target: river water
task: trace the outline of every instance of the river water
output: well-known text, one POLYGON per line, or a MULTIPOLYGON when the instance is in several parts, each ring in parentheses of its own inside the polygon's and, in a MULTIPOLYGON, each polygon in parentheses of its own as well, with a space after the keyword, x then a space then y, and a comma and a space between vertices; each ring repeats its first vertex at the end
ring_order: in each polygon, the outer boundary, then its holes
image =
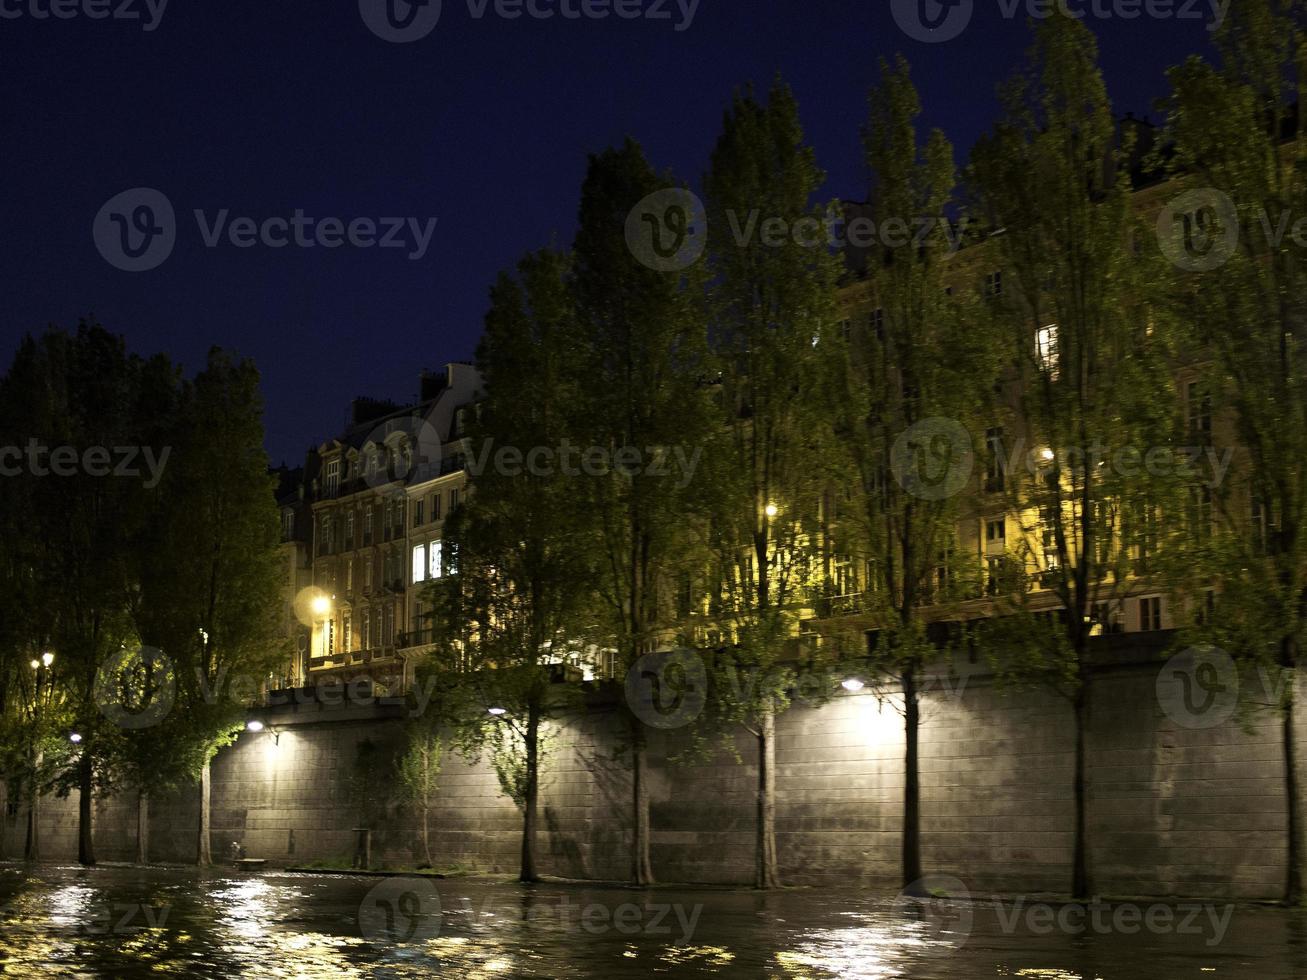
POLYGON ((1302 980, 1307 977, 1307 915, 1280 909, 1193 903, 1090 906, 907 900, 870 892, 799 889, 777 893, 661 888, 645 890, 560 884, 530 886, 489 879, 428 880, 189 869, 0 864, 0 974, 22 977, 369 978, 373 977, 556 978, 716 977, 721 978, 937 978, 943 980, 1012 977, 1052 980, 1302 980))

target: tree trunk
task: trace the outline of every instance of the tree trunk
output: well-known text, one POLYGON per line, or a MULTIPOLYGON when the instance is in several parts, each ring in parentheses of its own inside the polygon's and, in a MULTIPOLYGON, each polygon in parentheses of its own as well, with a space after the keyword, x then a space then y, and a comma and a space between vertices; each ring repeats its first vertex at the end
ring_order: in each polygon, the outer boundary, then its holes
POLYGON ((1297 676, 1294 656, 1288 665, 1287 697, 1283 710, 1283 748, 1285 760, 1285 783, 1287 818, 1287 875, 1285 897, 1286 904, 1297 907, 1303 900, 1303 883, 1300 799, 1298 785, 1296 737, 1294 725, 1295 721, 1296 687, 1297 676))
POLYGON ((652 885, 655 881, 650 860, 650 828, 646 737, 640 720, 631 714, 633 758, 633 795, 634 823, 632 843, 632 882, 637 885, 652 885))
POLYGON ((780 887, 774 825, 775 819, 775 713, 769 704, 763 711, 759 728, 759 766, 756 888, 769 889, 780 887))
POLYGON ((148 829, 149 817, 149 800, 146 791, 141 788, 138 792, 137 821, 136 856, 136 862, 140 864, 148 863, 149 839, 148 829))
POLYGON ((520 882, 535 882, 539 880, 535 862, 535 846, 538 788, 538 747, 539 715, 537 707, 533 705, 528 710, 527 730, 525 735, 526 765, 526 781, 523 805, 524 806, 520 882))
POLYGON ((200 866, 208 866, 212 865, 211 844, 210 807, 211 797, 211 779, 210 764, 207 760, 202 767, 200 778, 199 819, 196 864, 200 866))
POLYGON ((40 861, 40 792, 39 775, 43 760, 43 753, 38 749, 33 752, 33 758, 27 814, 27 830, 24 854, 25 861, 40 861))
POLYGON ((902 879, 905 892, 916 895, 922 876, 920 829, 920 786, 919 753, 920 702, 915 670, 910 667, 903 672, 905 744, 905 781, 902 838, 902 879))
POLYGON ((93 837, 93 765, 89 752, 83 750, 78 766, 79 788, 79 813, 78 862, 84 865, 96 865, 93 837))
POLYGON ((1083 675, 1075 700, 1075 751, 1073 792, 1075 813, 1072 880, 1072 897, 1076 899, 1088 899, 1091 895, 1091 883, 1088 865, 1086 824, 1087 790, 1086 739, 1090 711, 1089 678, 1083 675))
POLYGON ((422 839, 425 861, 428 868, 433 866, 430 850, 429 839, 429 825, 430 805, 424 802, 422 814, 422 839))

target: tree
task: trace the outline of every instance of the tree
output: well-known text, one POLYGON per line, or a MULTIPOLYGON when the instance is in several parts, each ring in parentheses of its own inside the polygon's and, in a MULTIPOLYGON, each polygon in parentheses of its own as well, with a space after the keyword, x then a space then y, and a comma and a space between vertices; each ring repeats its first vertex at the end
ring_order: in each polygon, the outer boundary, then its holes
POLYGON ((473 456, 484 455, 490 464, 477 473, 474 494, 446 523, 444 575, 430 585, 435 645, 430 665, 446 698, 445 720, 451 727, 453 744, 467 756, 488 752, 504 790, 523 811, 520 879, 538 881, 535 848, 540 777, 548 744, 544 727, 567 707, 561 692, 555 693, 550 679, 569 659, 568 652, 592 622, 593 565, 577 502, 579 491, 566 466, 537 464, 532 449, 559 450, 572 398, 564 368, 572 307, 566 280, 569 263, 565 256, 543 251, 521 261, 516 278, 504 273, 493 288, 478 362, 486 393, 468 433, 473 456))
MULTIPOLYGON (((979 577, 956 537, 974 461, 972 433, 983 428, 983 411, 997 366, 987 335, 944 288, 955 240, 948 224, 956 180, 951 146, 939 130, 920 141, 915 122, 921 106, 903 58, 893 65, 882 61, 880 85, 872 91, 864 143, 873 186, 868 209, 880 228, 927 228, 927 236, 882 234, 867 254, 869 287, 876 310, 852 324, 847 344, 847 371, 834 405, 852 469, 846 494, 833 489, 827 507, 836 549, 830 581, 845 583, 857 576, 866 580, 856 608, 825 611, 839 617, 855 611, 854 625, 875 629, 876 643, 869 656, 869 671, 900 689, 906 749, 902 844, 902 884, 907 890, 921 881, 919 736, 926 671, 940 651, 927 635, 929 622, 945 618, 951 605, 974 596, 979 577)), ((850 645, 864 642, 859 632, 844 641, 850 645)), ((852 589, 841 583, 830 590, 840 595, 852 589)))
POLYGON ((405 800, 421 813, 421 838, 424 860, 423 867, 430 868, 433 864, 430 847, 429 821, 435 798, 442 763, 443 741, 426 719, 420 719, 408 732, 407 747, 397 764, 400 787, 405 800))
POLYGON ((708 496, 709 532, 721 582, 711 608, 727 650, 716 659, 715 703, 720 718, 741 724, 756 739, 758 758, 756 885, 763 889, 780 885, 775 839, 775 717, 789 706, 793 680, 791 662, 803 595, 818 551, 815 517, 826 479, 823 469, 830 420, 820 408, 829 357, 818 341, 833 331, 837 259, 815 231, 825 224, 825 212, 812 202, 823 176, 803 138, 796 104, 788 88, 777 80, 764 106, 750 94, 738 95, 726 115, 705 182, 708 229, 709 320, 719 413, 699 486, 708 496), (777 236, 777 227, 795 233, 777 236))
POLYGON ((133 611, 143 639, 162 650, 175 669, 177 725, 173 733, 175 750, 193 766, 191 774, 201 784, 196 863, 212 863, 210 824, 210 763, 219 748, 235 740, 259 679, 285 657, 278 622, 282 573, 274 486, 264 450, 258 375, 253 365, 214 348, 205 367, 183 391, 176 447, 163 481, 164 503, 139 572, 141 589, 133 611))
MULTIPOLYGON (((697 273, 659 271, 639 261, 624 241, 625 221, 637 203, 669 184, 651 169, 638 145, 628 140, 623 146, 592 157, 583 189, 572 282, 576 299, 576 340, 563 366, 571 375, 570 388, 576 395, 568 428, 579 447, 603 447, 619 465, 578 481, 579 498, 588 516, 597 547, 599 632, 617 651, 618 674, 623 676, 644 656, 664 643, 673 618, 671 598, 690 563, 695 496, 691 485, 706 437, 708 399, 704 388, 706 341, 702 311, 685 279, 697 273)), ((645 725, 627 704, 625 712, 632 760, 632 881, 639 885, 652 884, 645 725)))
POLYGON ((2 426, 28 457, 17 475, 4 481, 5 508, 21 520, 7 542, 16 590, 27 608, 13 625, 6 656, 36 662, 32 705, 46 708, 30 714, 31 771, 28 852, 38 855, 39 796, 48 778, 60 794, 79 790, 79 862, 94 864, 93 794, 112 788, 118 776, 115 752, 119 730, 106 716, 98 694, 101 666, 137 642, 128 607, 136 583, 132 575, 150 500, 158 493, 157 473, 121 473, 113 464, 116 447, 136 447, 137 459, 166 460, 163 438, 175 389, 175 368, 160 356, 147 361, 128 353, 123 340, 93 323, 82 322, 74 335, 57 330, 23 341, 4 380, 0 397, 2 426), (48 771, 48 749, 58 748, 57 769, 48 771), (56 703, 61 709, 54 729, 50 712, 56 703))
POLYGON ((1174 418, 1171 368, 1161 334, 1151 335, 1142 259, 1132 250, 1127 147, 1117 147, 1111 109, 1099 70, 1094 36, 1079 22, 1059 14, 1038 24, 1026 68, 1004 90, 1005 118, 974 150, 970 175, 999 260, 986 279, 985 297, 1007 353, 999 412, 1009 424, 989 448, 1001 461, 1005 513, 987 517, 1004 522, 1014 513, 1019 539, 991 563, 988 587, 1008 617, 995 626, 1000 676, 1016 681, 1043 680, 1071 703, 1074 719, 1074 827, 1071 890, 1080 899, 1093 894, 1086 839, 1086 735, 1091 714, 1091 638, 1108 627, 1125 596, 1145 580, 1155 559, 1160 520, 1174 485, 1149 475, 1147 467, 1121 466, 1114 453, 1171 446, 1174 418), (1004 459, 1014 439, 1029 451, 1004 459), (1036 583, 1054 600, 1031 596, 1036 583))
POLYGON ((1241 455, 1237 478, 1219 486, 1217 535, 1190 566, 1216 592, 1200 633, 1277 681, 1270 695, 1282 725, 1287 824, 1286 903, 1300 904, 1304 896, 1302 789, 1297 754, 1297 682, 1307 618, 1307 405, 1303 327, 1307 317, 1307 268, 1301 248, 1279 238, 1307 207, 1307 167, 1302 148, 1306 6, 1298 0, 1251 0, 1235 5, 1215 38, 1220 62, 1214 66, 1195 57, 1169 72, 1173 89, 1166 132, 1174 148, 1173 167, 1190 191, 1167 205, 1162 227, 1176 232, 1162 244, 1176 260, 1174 306, 1193 355, 1190 416, 1207 419, 1211 437, 1235 436, 1241 455))

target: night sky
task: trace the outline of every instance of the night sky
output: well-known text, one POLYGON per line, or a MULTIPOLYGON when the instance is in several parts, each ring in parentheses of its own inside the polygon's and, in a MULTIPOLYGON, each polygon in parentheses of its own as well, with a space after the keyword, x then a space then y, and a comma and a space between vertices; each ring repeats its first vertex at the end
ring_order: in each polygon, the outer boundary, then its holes
MULTIPOLYGON (((0 273, 0 353, 6 364, 21 334, 93 314, 142 354, 162 350, 194 370, 214 343, 254 357, 263 373, 272 461, 299 462, 306 447, 338 430, 354 395, 413 399, 420 369, 472 357, 493 277, 528 249, 570 242, 587 154, 633 134, 655 164, 699 182, 732 89, 753 79, 764 87, 778 69, 796 90, 809 138, 829 176, 826 197, 865 196, 858 130, 879 57, 902 50, 912 63, 929 124, 944 127, 962 158, 996 116, 995 84, 1018 64, 1030 37, 1023 18, 1004 19, 998 0, 977 0, 969 28, 949 43, 923 44, 898 29, 887 0, 702 0, 687 30, 675 0, 667 4, 671 20, 510 20, 470 14, 468 0, 446 0, 436 29, 413 44, 387 43, 366 27, 358 0, 171 0, 152 32, 146 0, 123 0, 142 20, 35 19, 51 0, 0 0, 0 15, 1 225, 6 247, 0 273), (203 208, 209 221, 225 208, 235 218, 310 217, 438 219, 426 256, 410 261, 411 249, 206 246, 192 211, 203 208), (102 258, 91 233, 98 212, 113 196, 137 186, 162 190, 177 212, 176 248, 159 267, 138 274, 121 271, 102 258)), ((1117 111, 1154 114, 1167 66, 1210 44, 1205 20, 1092 20, 1117 111)))

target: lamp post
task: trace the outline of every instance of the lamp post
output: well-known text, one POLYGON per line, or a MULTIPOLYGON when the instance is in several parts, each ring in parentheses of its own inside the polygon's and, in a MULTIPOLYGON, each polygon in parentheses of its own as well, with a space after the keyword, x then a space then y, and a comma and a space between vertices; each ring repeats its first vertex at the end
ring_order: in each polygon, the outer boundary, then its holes
POLYGON ((33 680, 32 735, 29 747, 30 775, 28 814, 24 855, 26 860, 35 861, 40 859, 40 834, 39 829, 40 807, 40 772, 43 765, 43 752, 41 744, 44 701, 52 687, 50 674, 55 657, 52 652, 46 651, 40 657, 31 660, 30 666, 33 671, 33 680))

